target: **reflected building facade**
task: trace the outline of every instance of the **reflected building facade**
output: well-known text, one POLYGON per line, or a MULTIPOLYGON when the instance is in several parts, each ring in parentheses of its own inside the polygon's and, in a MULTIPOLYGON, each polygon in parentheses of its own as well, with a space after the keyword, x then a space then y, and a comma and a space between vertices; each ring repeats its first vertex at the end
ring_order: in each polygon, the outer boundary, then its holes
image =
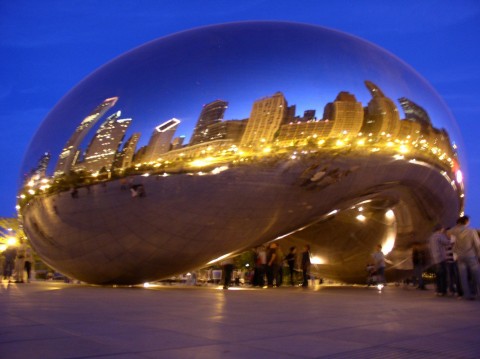
POLYGON ((145 155, 142 160, 144 162, 150 162, 158 160, 162 154, 167 153, 171 149, 171 145, 172 139, 180 122, 177 118, 173 118, 157 126, 151 135, 150 140, 146 149, 145 155))
POLYGON ((226 110, 228 107, 228 102, 220 100, 216 100, 203 106, 201 113, 198 119, 191 138, 189 143, 191 145, 195 145, 200 143, 210 141, 209 126, 213 125, 222 121, 226 110))
POLYGON ((104 123, 100 126, 88 147, 85 154, 84 160, 76 165, 74 169, 80 169, 92 172, 96 172, 102 169, 109 171, 112 169, 113 164, 119 153, 120 148, 126 132, 132 121, 132 119, 120 119, 121 114, 120 110, 114 114, 108 117, 104 123))
POLYGON ((61 175, 69 172, 75 164, 79 154, 79 146, 89 131, 104 114, 115 105, 118 99, 116 96, 105 100, 85 117, 65 145, 60 154, 55 170, 55 175, 61 175))
POLYGON ((140 138, 141 134, 139 133, 134 133, 126 142, 122 150, 115 159, 114 165, 114 169, 123 171, 132 166, 133 164, 133 158, 136 150, 137 144, 140 138))
POLYGON ((370 81, 365 81, 365 85, 372 95, 372 99, 369 102, 365 110, 365 120, 364 125, 361 130, 362 133, 375 137, 382 136, 389 136, 396 137, 399 130, 399 119, 400 121, 398 110, 393 101, 385 96, 378 86, 370 81))
POLYGON ((288 112, 287 107, 287 102, 282 92, 276 92, 273 96, 264 98, 256 101, 253 105, 240 145, 243 147, 250 147, 257 148, 266 143, 271 143, 280 125, 284 122, 288 112))
POLYGON ((333 121, 333 125, 331 130, 329 136, 336 137, 347 136, 345 135, 356 136, 360 131, 363 123, 364 113, 362 104, 356 100, 355 96, 347 92, 340 92, 334 102, 326 105, 324 113, 324 120, 333 121))
POLYGON ((183 147, 185 139, 185 137, 183 134, 182 136, 176 137, 173 139, 172 144, 172 150, 175 150, 180 149, 183 147))

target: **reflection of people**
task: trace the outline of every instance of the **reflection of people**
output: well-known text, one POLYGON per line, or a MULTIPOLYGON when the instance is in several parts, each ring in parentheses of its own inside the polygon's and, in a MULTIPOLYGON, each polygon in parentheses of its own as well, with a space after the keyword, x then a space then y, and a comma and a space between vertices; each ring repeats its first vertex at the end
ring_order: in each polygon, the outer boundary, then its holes
POLYGON ((382 251, 382 247, 379 243, 376 247, 376 251, 372 254, 373 262, 374 260, 375 269, 377 277, 377 283, 380 284, 386 284, 385 273, 385 259, 384 255, 382 251))
POLYGON ((302 267, 303 279, 302 287, 308 287, 308 277, 310 270, 311 261, 310 260, 310 248, 309 244, 304 246, 304 251, 302 252, 301 267, 302 267))
POLYGON ((366 266, 367 278, 367 286, 373 285, 376 283, 375 268, 374 264, 369 262, 366 266))
POLYGON ((286 256, 285 259, 287 262, 289 269, 290 279, 290 283, 293 287, 294 283, 294 272, 295 268, 296 252, 296 248, 295 246, 291 246, 289 252, 286 256))
POLYGON ((130 189, 133 198, 134 197, 145 197, 146 193, 145 194, 145 189, 143 185, 144 184, 135 184, 137 185, 132 185, 130 189))
POLYGON ((478 258, 480 254, 480 240, 477 231, 469 227, 469 216, 462 216, 457 221, 457 225, 450 231, 451 235, 455 236, 455 242, 453 248, 453 250, 457 257, 457 263, 459 271, 464 299, 474 299, 474 294, 469 284, 467 271, 469 271, 472 277, 475 286, 474 289, 480 288, 480 266, 478 258))
POLYGON ((74 198, 78 198, 78 191, 77 187, 73 187, 71 191, 71 197, 74 198))
POLYGON ((426 289, 423 279, 423 270, 426 263, 426 254, 424 248, 418 243, 414 243, 412 250, 413 276, 414 274, 414 285, 416 285, 418 289, 422 290, 426 289))

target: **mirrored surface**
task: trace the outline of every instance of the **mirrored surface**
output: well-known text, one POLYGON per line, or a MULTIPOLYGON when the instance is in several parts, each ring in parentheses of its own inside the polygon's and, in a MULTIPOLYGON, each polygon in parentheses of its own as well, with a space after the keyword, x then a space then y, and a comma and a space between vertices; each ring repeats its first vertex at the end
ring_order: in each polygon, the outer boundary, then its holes
POLYGON ((393 264, 389 269, 392 277, 401 277, 411 266, 407 260, 412 242, 424 240, 435 223, 453 224, 463 207, 462 159, 459 133, 449 110, 431 87, 407 65, 375 45, 342 33, 309 25, 273 22, 247 22, 204 27, 158 39, 129 52, 101 67, 71 90, 50 112, 35 136, 25 158, 18 206, 26 231, 37 252, 53 267, 71 276, 92 283, 132 284, 161 278, 208 265, 217 259, 276 239, 282 246, 310 243, 318 274, 349 282, 363 281, 365 264, 377 243, 382 243, 393 264))

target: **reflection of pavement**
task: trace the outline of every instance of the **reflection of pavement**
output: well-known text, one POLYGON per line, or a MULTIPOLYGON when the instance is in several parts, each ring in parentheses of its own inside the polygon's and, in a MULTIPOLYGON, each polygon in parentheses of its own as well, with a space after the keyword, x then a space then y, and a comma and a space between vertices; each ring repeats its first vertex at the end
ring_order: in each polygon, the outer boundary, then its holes
MULTIPOLYGON (((103 284, 112 283, 122 284, 139 283, 166 277, 200 267, 224 254, 247 249, 315 222, 334 209, 338 210, 337 219, 348 209, 362 201, 373 200, 383 203, 381 216, 393 205, 397 215, 399 232, 407 235, 413 231, 421 237, 430 230, 433 221, 453 222, 459 212, 458 194, 452 188, 450 182, 433 167, 395 160, 390 156, 339 156, 333 159, 322 155, 310 154, 293 160, 286 158, 278 158, 254 161, 246 165, 235 166, 218 174, 135 177, 133 184, 144 184, 146 197, 132 197, 130 191, 122 190, 120 180, 92 186, 89 193, 84 187, 79 189, 78 198, 73 198, 66 192, 45 198, 37 197, 24 209, 25 229, 38 253, 50 264, 61 272, 84 281, 103 284)), ((318 227, 307 237, 300 235, 299 240, 317 244, 323 256, 333 258, 328 273, 330 277, 353 282, 364 279, 364 266, 375 245, 385 237, 385 225, 378 220, 372 221, 353 237, 346 230, 353 229, 345 221, 358 225, 353 214, 344 216, 344 222, 329 221, 318 227)), ((398 261, 404 260, 410 242, 396 242, 399 251, 398 261)))
POLYGON ((375 288, 353 287, 321 287, 317 290, 296 288, 218 291, 212 287, 197 288, 176 286, 147 289, 99 287, 34 282, 29 285, 0 285, 0 357, 10 359, 25 358, 236 358, 480 358, 480 344, 478 340, 480 308, 479 301, 461 301, 448 297, 435 297, 432 290, 426 291, 389 287, 379 294, 375 288))

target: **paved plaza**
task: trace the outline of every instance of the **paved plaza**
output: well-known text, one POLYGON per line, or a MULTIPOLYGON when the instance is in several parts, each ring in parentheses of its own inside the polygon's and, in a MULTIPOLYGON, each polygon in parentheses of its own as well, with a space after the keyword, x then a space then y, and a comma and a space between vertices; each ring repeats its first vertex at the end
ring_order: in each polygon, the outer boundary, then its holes
POLYGON ((248 288, 223 290, 215 286, 194 287, 181 285, 142 287, 105 287, 48 282, 36 282, 21 284, 9 284, 2 282, 0 292, 0 358, 44 359, 57 358, 337 358, 480 358, 480 300, 472 301, 457 300, 453 297, 435 297, 433 290, 419 291, 412 288, 389 286, 380 292, 376 289, 357 286, 319 286, 307 289, 297 288, 252 289, 248 288))

